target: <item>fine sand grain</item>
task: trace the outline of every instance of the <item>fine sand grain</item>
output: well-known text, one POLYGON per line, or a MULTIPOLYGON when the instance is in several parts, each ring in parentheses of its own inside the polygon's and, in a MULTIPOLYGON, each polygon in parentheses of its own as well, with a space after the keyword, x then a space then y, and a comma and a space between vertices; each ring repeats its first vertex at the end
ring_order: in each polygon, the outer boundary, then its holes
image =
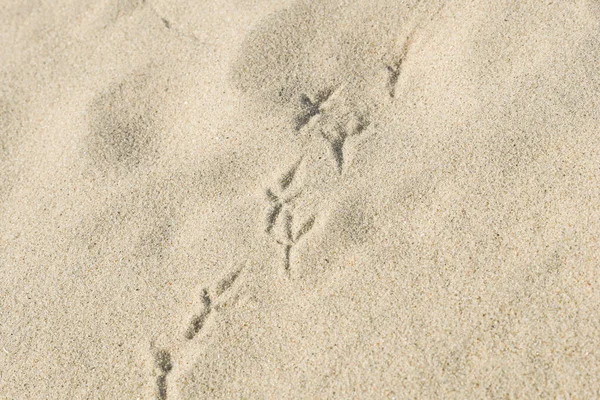
POLYGON ((4 0, 0 6, 0 309, 0 399, 76 399, 343 398, 600 398, 600 0, 352 0, 101 0, 4 0))

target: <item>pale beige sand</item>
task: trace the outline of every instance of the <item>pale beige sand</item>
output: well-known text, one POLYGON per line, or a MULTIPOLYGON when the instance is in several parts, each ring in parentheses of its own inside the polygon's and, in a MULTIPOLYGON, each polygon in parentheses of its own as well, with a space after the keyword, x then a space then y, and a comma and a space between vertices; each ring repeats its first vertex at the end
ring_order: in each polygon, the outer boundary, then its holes
POLYGON ((133 0, 2 0, 0 8, 0 399, 392 398, 596 398, 600 390, 600 1, 478 0, 207 0, 203 1, 133 0))

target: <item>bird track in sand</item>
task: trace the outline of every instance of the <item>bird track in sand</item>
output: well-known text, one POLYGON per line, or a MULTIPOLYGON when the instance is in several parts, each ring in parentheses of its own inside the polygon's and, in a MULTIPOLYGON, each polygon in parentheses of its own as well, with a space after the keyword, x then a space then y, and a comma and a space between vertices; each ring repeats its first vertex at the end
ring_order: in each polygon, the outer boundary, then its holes
MULTIPOLYGON (((383 109, 397 98, 397 89, 406 58, 413 41, 413 36, 421 24, 417 23, 410 31, 405 40, 396 60, 382 65, 383 72, 388 76, 384 83, 379 83, 381 96, 369 108, 352 105, 346 97, 346 85, 321 89, 312 99, 306 92, 299 95, 301 112, 294 118, 291 128, 295 135, 306 134, 317 131, 316 137, 324 141, 329 148, 333 163, 339 175, 343 176, 348 164, 346 154, 348 139, 360 136, 383 109)), ((182 339, 181 345, 172 352, 163 349, 159 350, 151 343, 156 371, 155 384, 156 399, 161 400, 170 400, 180 397, 174 383, 191 369, 202 352, 201 337, 210 319, 224 307, 235 302, 239 296, 236 289, 244 270, 243 266, 221 279, 211 288, 201 289, 201 309, 191 317, 182 339)), ((296 203, 305 193, 305 183, 296 184, 299 180, 298 175, 308 157, 304 154, 276 180, 275 184, 267 187, 264 191, 267 203, 265 230, 283 250, 281 271, 285 277, 290 278, 293 265, 292 260, 293 249, 312 231, 317 221, 318 213, 313 213, 310 217, 302 219, 296 213, 296 203)))
POLYGON ((174 383, 192 366, 197 355, 194 349, 195 341, 203 332, 209 319, 225 307, 236 302, 238 298, 238 294, 234 288, 243 272, 243 267, 240 267, 219 280, 211 287, 202 289, 200 295, 201 309, 191 317, 187 328, 181 338, 176 338, 175 342, 179 344, 171 351, 164 349, 158 349, 153 341, 150 345, 154 361, 155 372, 155 396, 156 400, 178 399, 174 383))
MULTIPOLYGON (((192 367, 201 350, 193 350, 199 346, 196 342, 205 330, 210 319, 231 300, 235 301, 236 295, 228 296, 242 273, 241 267, 217 282, 212 289, 205 288, 201 290, 201 309, 191 317, 180 346, 172 352, 165 349, 158 349, 151 343, 156 372, 155 377, 155 396, 157 400, 170 400, 179 398, 175 382, 192 367)), ((300 217, 295 213, 295 203, 304 193, 303 183, 297 184, 299 172, 305 160, 305 155, 301 157, 281 175, 271 187, 267 187, 264 192, 268 204, 265 223, 265 232, 273 238, 275 242, 283 250, 282 258, 281 275, 290 279, 293 265, 293 250, 314 228, 318 214, 316 213, 303 220, 298 221, 300 217), (298 185, 300 189, 292 189, 298 185)), ((337 100, 335 91, 327 89, 319 93, 313 102, 307 95, 301 95, 300 99, 305 111, 295 119, 294 130, 297 134, 318 129, 320 138, 328 145, 337 173, 343 174, 346 161, 345 149, 348 138, 360 135, 370 124, 369 118, 364 112, 343 110, 342 116, 336 116, 337 100)), ((392 83, 397 83, 397 75, 392 83)), ((386 94, 390 91, 388 83, 386 94)))
POLYGON ((298 242, 312 227, 316 217, 314 215, 304 222, 300 228, 296 232, 293 225, 295 216, 292 212, 295 205, 293 201, 302 195, 302 187, 292 192, 290 188, 295 180, 303 162, 303 156, 298 160, 280 176, 274 188, 269 187, 265 191, 266 198, 269 203, 269 208, 267 212, 266 225, 265 232, 271 236, 283 249, 284 262, 282 271, 289 275, 291 264, 291 255, 292 249, 298 242))

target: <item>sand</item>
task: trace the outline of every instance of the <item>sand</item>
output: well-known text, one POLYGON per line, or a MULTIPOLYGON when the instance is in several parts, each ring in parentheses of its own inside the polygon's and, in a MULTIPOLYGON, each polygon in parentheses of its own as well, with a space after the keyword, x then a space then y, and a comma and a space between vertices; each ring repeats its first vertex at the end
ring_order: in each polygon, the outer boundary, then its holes
POLYGON ((4 0, 0 6, 0 383, 0 399, 64 399, 345 398, 595 398, 600 396, 600 2, 519 0, 216 0, 171 2, 167 0, 4 0))

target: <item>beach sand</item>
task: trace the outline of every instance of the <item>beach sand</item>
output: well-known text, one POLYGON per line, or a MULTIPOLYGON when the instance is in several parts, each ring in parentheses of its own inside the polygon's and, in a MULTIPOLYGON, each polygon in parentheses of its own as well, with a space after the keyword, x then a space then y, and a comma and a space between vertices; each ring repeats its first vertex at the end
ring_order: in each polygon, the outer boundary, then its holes
POLYGON ((0 6, 0 317, 0 399, 64 399, 345 398, 597 398, 600 393, 600 1, 474 0, 181 0, 4 0, 0 6))

